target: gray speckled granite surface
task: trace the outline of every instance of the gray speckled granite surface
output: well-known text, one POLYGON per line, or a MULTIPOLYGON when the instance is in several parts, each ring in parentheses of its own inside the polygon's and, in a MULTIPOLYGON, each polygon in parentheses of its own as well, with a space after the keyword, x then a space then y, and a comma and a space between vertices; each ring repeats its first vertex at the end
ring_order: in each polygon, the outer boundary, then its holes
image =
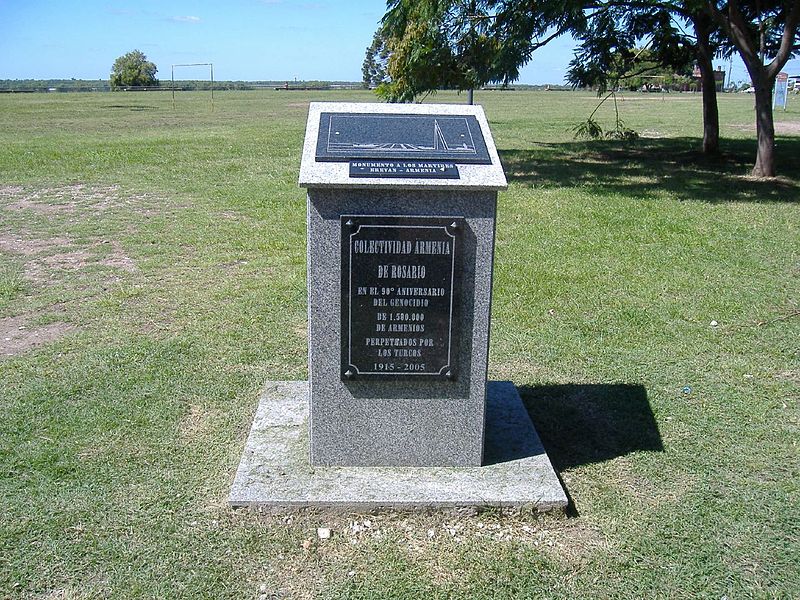
POLYGON ((502 190, 507 188, 507 183, 483 109, 478 105, 428 104, 406 104, 311 102, 309 112, 298 185, 309 188, 318 187, 332 188, 339 187, 383 189, 432 189, 443 188, 453 190, 461 189, 502 190), (480 125, 492 165, 458 164, 460 179, 430 179, 350 178, 348 162, 319 162, 315 160, 321 112, 406 114, 474 115, 480 125))
POLYGON ((310 396, 310 456, 313 465, 393 466, 474 466, 482 463, 496 200, 496 191, 435 190, 431 191, 310 189, 308 195, 308 299, 310 396), (462 279, 457 326, 460 340, 456 381, 341 380, 340 364, 341 344, 341 215, 370 215, 464 216, 462 279))
POLYGON ((261 397, 229 498, 232 507, 258 506, 281 510, 308 507, 344 510, 368 510, 378 508, 474 507, 507 506, 534 508, 541 511, 567 506, 567 499, 516 389, 511 382, 488 382, 488 393, 485 465, 474 467, 313 467, 308 463, 308 440, 306 432, 308 386, 306 382, 268 382, 261 397))

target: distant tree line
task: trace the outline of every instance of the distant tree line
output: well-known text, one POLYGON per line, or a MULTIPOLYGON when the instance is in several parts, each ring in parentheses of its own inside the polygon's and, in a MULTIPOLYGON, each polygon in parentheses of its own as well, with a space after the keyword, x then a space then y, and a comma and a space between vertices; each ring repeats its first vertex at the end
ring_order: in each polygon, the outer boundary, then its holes
MULTIPOLYGON (((45 92, 110 92, 112 88, 109 80, 56 79, 39 80, 35 79, 8 79, 0 81, 0 93, 45 92)), ((334 81, 297 81, 275 80, 249 81, 224 81, 214 81, 214 90, 249 90, 286 88, 288 83, 288 89, 314 89, 361 88, 361 82, 334 81)), ((186 91, 202 91, 210 89, 212 83, 208 80, 175 80, 175 89, 186 91)), ((123 86, 120 90, 128 89, 132 91, 144 90, 153 91, 157 90, 164 91, 171 90, 172 81, 167 80, 161 82, 158 87, 138 86, 123 86)))
POLYGON ((66 92, 80 92, 111 91, 109 80, 56 79, 47 79, 43 80, 35 79, 8 79, 4 80, 0 80, 0 92, 45 92, 49 91, 66 92))

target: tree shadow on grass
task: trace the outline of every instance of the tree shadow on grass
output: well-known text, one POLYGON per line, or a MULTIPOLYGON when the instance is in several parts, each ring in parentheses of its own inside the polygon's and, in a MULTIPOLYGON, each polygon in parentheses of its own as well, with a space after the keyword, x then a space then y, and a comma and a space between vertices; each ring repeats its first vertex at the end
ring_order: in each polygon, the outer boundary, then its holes
POLYGON ((663 452, 663 446, 659 430, 643 386, 636 384, 591 384, 585 385, 569 384, 567 385, 519 386, 518 390, 554 467, 559 471, 582 465, 605 461, 639 451, 663 452))
POLYGON ((144 105, 132 105, 117 104, 113 105, 106 105, 102 108, 111 109, 126 109, 132 111, 144 111, 157 110, 160 108, 156 106, 144 105))
POLYGON ((776 166, 779 177, 772 179, 758 179, 748 176, 755 156, 755 143, 751 140, 723 140, 723 154, 712 158, 706 157, 696 149, 700 142, 693 138, 640 139, 634 142, 602 141, 579 141, 560 143, 538 143, 527 149, 501 149, 499 153, 509 182, 531 187, 577 187, 604 194, 614 193, 647 199, 659 197, 665 192, 683 201, 730 202, 800 202, 800 137, 776 137, 776 166))

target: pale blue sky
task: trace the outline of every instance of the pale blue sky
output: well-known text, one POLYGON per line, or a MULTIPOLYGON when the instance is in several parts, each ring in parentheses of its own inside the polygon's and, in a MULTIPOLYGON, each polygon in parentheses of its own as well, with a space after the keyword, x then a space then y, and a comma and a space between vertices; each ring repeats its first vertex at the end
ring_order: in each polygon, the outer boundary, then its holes
MULTIPOLYGON (((230 0, 226 1, 146 0, 129 1, 119 0, 0 0, 0 79, 53 78, 107 79, 115 57, 136 48, 142 50, 159 68, 158 78, 169 79, 171 64, 213 61, 217 80, 339 80, 360 81, 364 54, 385 8, 384 0, 230 0)), ((521 72, 520 83, 561 83, 572 52, 573 42, 562 38, 541 49, 521 72)), ((207 78, 206 70, 185 70, 176 71, 176 78, 207 78)), ((737 60, 733 67, 733 80, 747 79, 743 65, 737 60)), ((800 60, 793 60, 786 68, 791 74, 800 73, 800 60)))

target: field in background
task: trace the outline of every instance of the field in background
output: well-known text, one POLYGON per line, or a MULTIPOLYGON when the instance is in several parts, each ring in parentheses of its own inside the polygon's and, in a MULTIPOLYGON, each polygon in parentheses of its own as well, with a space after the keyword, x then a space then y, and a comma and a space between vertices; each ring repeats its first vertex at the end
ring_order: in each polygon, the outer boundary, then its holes
MULTIPOLYGON (((701 115, 699 95, 627 94, 619 105, 625 124, 644 135, 637 143, 575 142, 570 130, 595 108, 594 95, 560 92, 480 92, 511 186, 499 198, 490 376, 515 382, 573 501, 566 516, 489 511, 478 514, 268 515, 227 509, 225 499, 265 380, 306 378, 305 194, 296 184, 308 100, 373 100, 369 92, 216 92, 213 114, 207 92, 179 94, 175 111, 168 94, 0 95, 0 522, 0 596, 16 598, 272 598, 791 597, 800 594, 798 399, 800 382, 800 100, 790 96, 788 113, 776 113, 780 179, 768 182, 747 177, 755 153, 753 99, 744 95, 719 96, 724 156, 710 161, 698 154, 701 115), (332 527, 331 540, 317 540, 316 527, 332 527)), ((609 128, 614 109, 607 103, 598 115, 609 128)), ((465 97, 442 92, 433 101, 462 102, 465 97)))

